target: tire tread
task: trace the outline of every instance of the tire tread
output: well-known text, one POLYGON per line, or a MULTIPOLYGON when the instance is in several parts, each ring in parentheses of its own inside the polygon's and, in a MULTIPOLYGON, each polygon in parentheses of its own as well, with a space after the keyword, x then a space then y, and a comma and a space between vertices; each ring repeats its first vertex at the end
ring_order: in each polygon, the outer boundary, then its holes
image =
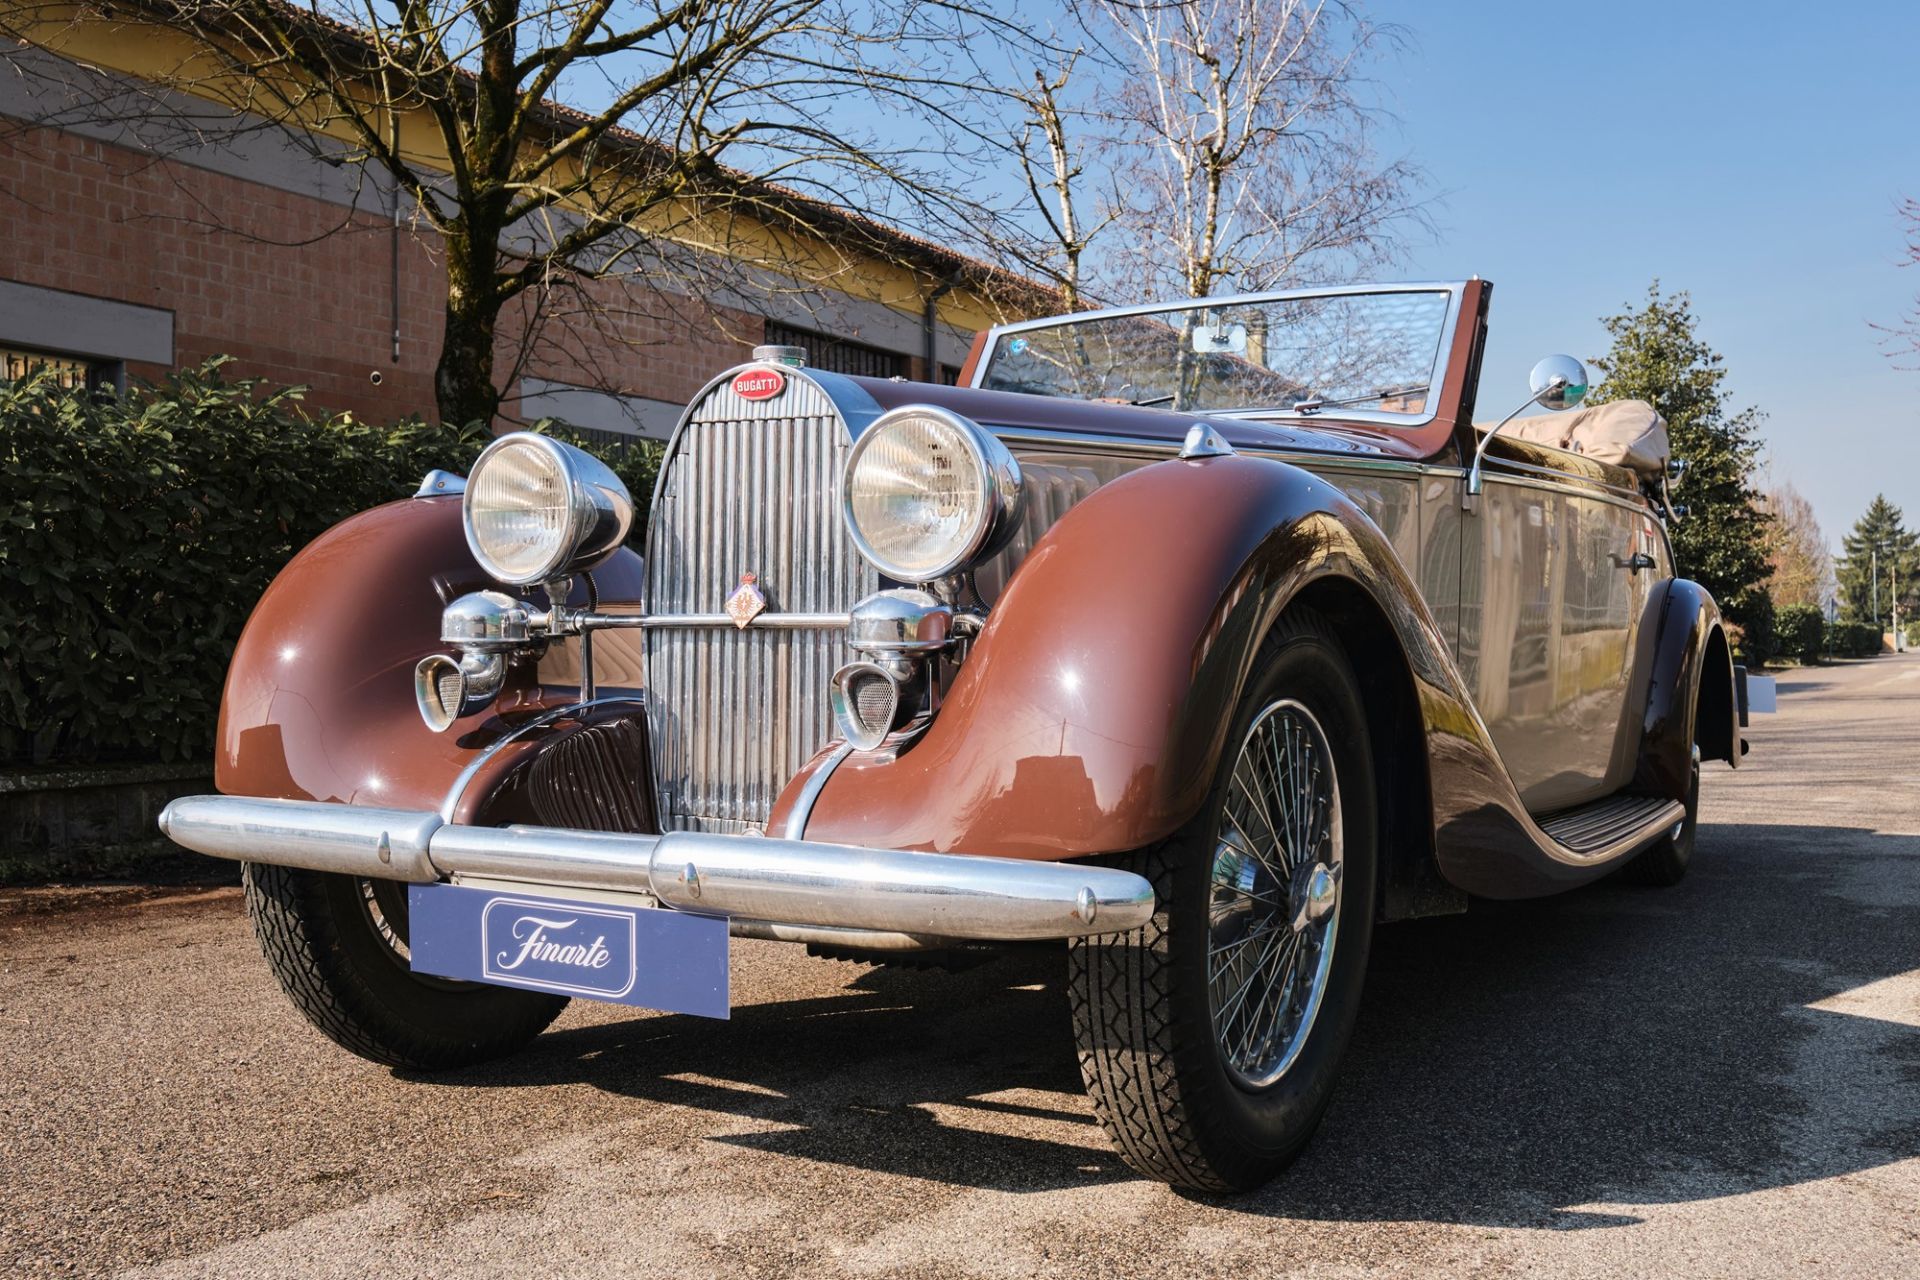
POLYGON ((549 1026, 567 1004, 565 998, 499 990, 488 1011, 507 1015, 472 1019, 473 1033, 455 1039, 427 1029, 387 999, 368 981, 342 943, 336 914, 325 900, 326 884, 321 874, 269 864, 247 863, 242 867, 248 918, 270 968, 287 998, 317 1030, 345 1049, 372 1062, 401 1069, 440 1070, 497 1057, 517 1049, 549 1026))

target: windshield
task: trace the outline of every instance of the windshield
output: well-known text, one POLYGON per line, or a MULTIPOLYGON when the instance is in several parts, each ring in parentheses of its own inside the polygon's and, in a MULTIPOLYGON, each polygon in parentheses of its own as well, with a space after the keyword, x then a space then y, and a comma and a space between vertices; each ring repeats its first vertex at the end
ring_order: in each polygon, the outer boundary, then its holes
POLYGON ((981 387, 1064 398, 1162 406, 1188 412, 1311 412, 1346 408, 1425 417, 1439 366, 1451 293, 1440 288, 1184 304, 1151 311, 1086 316, 1001 333, 993 344, 981 387))

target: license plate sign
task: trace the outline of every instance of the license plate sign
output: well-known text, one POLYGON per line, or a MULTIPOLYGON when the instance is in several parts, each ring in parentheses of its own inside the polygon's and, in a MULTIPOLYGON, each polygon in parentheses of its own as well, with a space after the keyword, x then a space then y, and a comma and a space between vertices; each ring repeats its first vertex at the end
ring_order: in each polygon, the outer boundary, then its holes
POLYGON ((727 920, 665 909, 502 892, 455 885, 432 884, 409 886, 409 943, 414 971, 445 977, 556 993, 679 1013, 724 1018, 729 1016, 727 920))

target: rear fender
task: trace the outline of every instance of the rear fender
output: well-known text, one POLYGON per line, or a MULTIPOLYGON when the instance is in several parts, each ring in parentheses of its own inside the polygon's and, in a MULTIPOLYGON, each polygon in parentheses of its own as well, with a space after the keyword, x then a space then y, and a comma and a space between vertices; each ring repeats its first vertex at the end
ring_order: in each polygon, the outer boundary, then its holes
POLYGON ((1661 595, 1649 603, 1649 618, 1657 618, 1657 635, 1652 656, 1634 790, 1683 800, 1689 791, 1692 749, 1698 745, 1703 760, 1722 760, 1735 767, 1740 762, 1738 716, 1730 648, 1716 603, 1705 588, 1687 579, 1670 579, 1656 589, 1661 595))
MULTIPOLYGON (((450 820, 480 821, 490 802, 543 745, 579 731, 562 709, 577 701, 577 687, 542 682, 542 671, 565 670, 570 654, 557 645, 540 664, 515 664, 497 702, 439 734, 428 729, 415 706, 411 671, 422 655, 447 649, 439 640, 440 613, 450 600, 471 591, 498 587, 483 573, 466 546, 457 497, 429 497, 394 502, 351 517, 325 532, 298 553, 271 583, 244 628, 229 667, 216 736, 215 784, 222 793, 450 811, 450 820)), ((638 599, 640 558, 624 549, 593 575, 602 600, 638 599)))

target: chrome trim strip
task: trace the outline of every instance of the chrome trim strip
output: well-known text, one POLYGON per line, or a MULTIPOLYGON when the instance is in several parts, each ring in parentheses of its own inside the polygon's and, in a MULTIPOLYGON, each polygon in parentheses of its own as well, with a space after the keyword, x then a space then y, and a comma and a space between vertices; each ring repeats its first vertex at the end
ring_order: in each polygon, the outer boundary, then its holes
POLYGON ((639 696, 616 695, 570 704, 544 712, 517 726, 482 750, 456 777, 440 807, 439 814, 442 822, 451 822, 467 787, 473 778, 490 759, 511 743, 535 730, 590 708, 618 704, 645 705, 645 693, 639 696))
POLYGON ((1584 486, 1605 494, 1622 496, 1637 506, 1651 507, 1636 489, 1614 485, 1603 481, 1536 464, 1490 456, 1483 471, 1484 478, 1503 478, 1510 483, 1558 486, 1570 484, 1584 486))
POLYGON ((597 622, 596 629, 636 626, 659 629, 700 629, 704 628, 795 630, 821 630, 846 629, 850 623, 850 615, 846 613, 763 613, 756 616, 743 628, 730 616, 724 613, 700 614, 635 615, 631 617, 613 616, 597 622))
POLYGON ((784 838, 791 840, 803 840, 813 807, 836 769, 853 753, 854 747, 850 742, 843 742, 809 778, 796 798, 783 830, 784 838))
POLYGON ((1605 502, 1638 512, 1651 513, 1654 509, 1643 497, 1613 486, 1549 470, 1541 477, 1507 474, 1488 469, 1484 474, 1485 481, 1565 495, 1571 490, 1575 496, 1605 502))
MULTIPOLYGON (((1180 441, 1034 429, 994 427, 994 431, 1006 442, 1071 450, 1077 447, 1094 456, 1150 457, 1156 455, 1175 459, 1183 445, 1180 441)), ((1235 446, 1241 456, 1257 457, 1321 469, 1349 468, 1367 470, 1388 470, 1413 474, 1465 475, 1462 467, 1452 463, 1425 462, 1408 459, 1278 447, 1235 446)))
MULTIPOLYGON (((1436 341, 1435 359, 1428 375, 1429 403, 1434 402, 1444 378, 1451 339, 1458 329, 1466 281, 1434 281, 1318 287, 1171 301, 1107 309, 1097 309, 995 326, 988 331, 970 386, 982 390, 993 352, 1002 335, 1084 321, 1203 308, 1241 306, 1308 298, 1427 292, 1447 292, 1448 305, 1436 341)), ((1338 418, 1406 429, 1424 425, 1437 419, 1438 403, 1423 414, 1397 414, 1353 408, 1340 409, 1338 418)), ((1204 412, 1214 416, 1233 418, 1285 418, 1291 422, 1310 423, 1322 417, 1319 413, 1301 413, 1283 406, 1244 410, 1176 410, 1184 413, 1204 412)))
POLYGON ((1146 924, 1156 903, 1150 883, 1129 871, 1085 864, 876 849, 763 837, 676 832, 653 836, 533 827, 491 828, 445 824, 431 812, 370 809, 328 803, 213 795, 176 799, 163 812, 159 825, 177 844, 216 856, 374 878, 424 882, 452 876, 474 876, 547 886, 651 894, 667 907, 797 925, 991 941, 1062 939, 1129 930, 1146 924))
MULTIPOLYGON (((1240 450, 1241 455, 1283 462, 1321 473, 1387 471, 1408 474, 1463 478, 1467 470, 1458 464, 1293 449, 1249 447, 1240 450)), ((1644 497, 1635 491, 1559 470, 1490 456, 1485 476, 1492 481, 1563 491, 1568 486, 1579 486, 1593 495, 1638 510, 1651 510, 1644 497), (1533 476, 1508 473, 1507 469, 1532 472, 1533 476)), ((1089 453, 1178 457, 1181 443, 1170 440, 1149 440, 1089 433, 1051 432, 1024 428, 996 430, 1004 441, 1055 446, 1090 446, 1089 453)))

